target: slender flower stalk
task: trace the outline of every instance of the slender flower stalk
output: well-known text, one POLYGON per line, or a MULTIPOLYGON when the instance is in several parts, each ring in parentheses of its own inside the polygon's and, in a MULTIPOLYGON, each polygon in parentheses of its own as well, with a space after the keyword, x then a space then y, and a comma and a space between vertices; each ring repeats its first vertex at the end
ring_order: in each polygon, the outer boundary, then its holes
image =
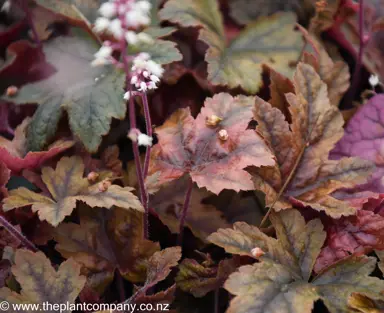
POLYGON ((0 216, 0 224, 12 237, 21 242, 23 246, 34 252, 35 252, 39 251, 35 245, 30 241, 14 226, 9 222, 2 216, 0 216))
POLYGON ((115 38, 117 42, 111 41, 105 41, 96 54, 91 66, 99 66, 111 64, 120 69, 124 70, 126 78, 126 91, 123 97, 129 104, 129 108, 130 130, 128 136, 132 141, 132 145, 139 188, 140 199, 145 210, 144 225, 144 237, 148 240, 148 220, 149 216, 148 193, 147 193, 144 180, 148 172, 151 147, 153 139, 152 136, 152 129, 147 94, 148 91, 156 89, 164 71, 162 66, 153 61, 148 53, 140 53, 135 56, 128 56, 128 45, 133 46, 139 46, 143 44, 153 43, 154 39, 144 32, 142 32, 142 28, 150 24, 150 12, 152 4, 146 0, 111 0, 102 4, 99 9, 100 17, 95 20, 94 31, 98 33, 107 33, 115 38), (134 96, 141 95, 143 102, 147 134, 143 134, 137 129, 134 96), (139 146, 146 146, 146 153, 144 165, 142 166, 140 161, 139 146), (120 60, 114 59, 114 52, 118 52, 121 56, 120 60))
MULTIPOLYGON (((147 97, 146 93, 142 93, 142 99, 144 111, 146 126, 146 131, 148 136, 152 137, 153 133, 152 132, 152 124, 149 110, 149 106, 147 97)), ((146 151, 144 165, 143 170, 144 178, 146 178, 148 173, 150 158, 151 146, 147 146, 146 151)))

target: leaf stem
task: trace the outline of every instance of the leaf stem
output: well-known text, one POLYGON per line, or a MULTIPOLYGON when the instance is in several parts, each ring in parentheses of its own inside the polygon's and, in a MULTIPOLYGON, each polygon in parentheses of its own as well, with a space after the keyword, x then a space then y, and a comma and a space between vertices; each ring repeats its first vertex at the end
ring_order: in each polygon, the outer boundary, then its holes
POLYGON ((364 34, 364 0, 359 0, 359 20, 358 18, 359 24, 359 48, 353 76, 350 89, 346 98, 346 103, 348 103, 352 102, 355 96, 357 88, 359 84, 360 80, 360 76, 363 63, 363 61, 364 49, 366 44, 366 40, 364 34))
POLYGON ((120 302, 124 302, 126 298, 124 285, 124 281, 122 276, 121 275, 119 270, 117 269, 116 268, 115 274, 116 284, 118 291, 120 299, 120 302))
POLYGON ((188 208, 190 203, 192 190, 193 188, 193 183, 192 179, 189 179, 189 182, 185 198, 184 203, 181 214, 179 228, 178 244, 181 246, 182 246, 183 237, 183 233, 185 221, 187 214, 188 208))
MULTIPOLYGON (((143 103, 144 115, 145 116, 146 130, 148 136, 152 137, 153 134, 152 129, 152 124, 149 109, 148 100, 147 96, 145 92, 144 91, 141 95, 143 103)), ((148 173, 150 158, 151 146, 147 146, 146 151, 144 164, 143 171, 144 178, 146 178, 148 173)))
POLYGON ((280 198, 291 180, 292 179, 295 172, 307 147, 306 144, 304 144, 298 156, 290 173, 279 192, 272 204, 269 208, 266 214, 263 218, 260 224, 260 228, 265 224, 269 217, 273 209, 273 208, 276 203, 280 198))
MULTIPOLYGON (((140 195, 140 199, 142 204, 144 208, 144 226, 143 224, 144 232, 144 239, 149 239, 149 227, 148 223, 149 217, 149 209, 147 192, 145 186, 143 173, 140 160, 140 155, 137 141, 132 140, 132 145, 134 157, 136 171, 139 187, 140 195)), ((122 48, 121 49, 123 63, 126 76, 126 87, 132 95, 132 87, 130 83, 130 72, 129 67, 126 56, 127 46, 125 39, 122 39, 121 44, 122 48)), ((129 112, 130 128, 133 129, 137 128, 136 125, 136 121, 135 104, 133 100, 133 95, 129 99, 129 112)))
POLYGON ((18 3, 22 10, 25 12, 27 21, 29 26, 30 26, 34 39, 34 40, 38 46, 41 46, 41 41, 40 41, 38 33, 33 22, 31 11, 30 12, 28 1, 26 0, 19 0, 18 3))
POLYGON ((14 226, 10 223, 2 216, 0 216, 0 225, 14 238, 20 241, 25 247, 34 252, 38 252, 39 251, 35 245, 30 241, 14 226))

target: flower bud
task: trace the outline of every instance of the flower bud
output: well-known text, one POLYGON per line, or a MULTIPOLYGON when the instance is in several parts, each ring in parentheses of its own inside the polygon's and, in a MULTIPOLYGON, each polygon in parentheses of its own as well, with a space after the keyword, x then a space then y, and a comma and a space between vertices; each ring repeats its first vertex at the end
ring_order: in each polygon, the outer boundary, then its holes
POLYGON ((217 126, 222 120, 223 119, 215 115, 210 115, 212 116, 207 116, 206 119, 206 125, 209 126, 217 126))
POLYGON ((98 173, 91 171, 93 172, 90 172, 87 176, 88 181, 90 182, 94 182, 98 179, 99 175, 98 173))
POLYGON ((251 252, 252 256, 256 258, 258 258, 264 255, 265 253, 261 248, 257 247, 251 250, 251 252))
POLYGON ((220 140, 225 141, 229 138, 228 132, 224 129, 223 129, 219 131, 218 135, 220 140))

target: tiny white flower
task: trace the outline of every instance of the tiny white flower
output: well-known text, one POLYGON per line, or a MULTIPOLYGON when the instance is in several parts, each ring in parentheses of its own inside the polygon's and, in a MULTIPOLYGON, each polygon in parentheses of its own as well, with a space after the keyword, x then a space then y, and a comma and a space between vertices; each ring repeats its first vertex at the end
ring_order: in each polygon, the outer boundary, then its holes
POLYGON ((135 59, 148 60, 151 58, 150 54, 149 54, 145 52, 142 52, 138 54, 135 59))
POLYGON ((151 82, 148 83, 148 89, 156 89, 157 88, 156 83, 155 83, 151 81, 151 82))
POLYGON ((150 44, 154 42, 153 38, 147 34, 143 32, 141 32, 137 34, 137 37, 140 42, 150 44))
POLYGON ((125 101, 126 99, 128 101, 130 98, 130 92, 129 91, 125 93, 123 97, 125 101))
POLYGON ((104 17, 100 17, 95 20, 94 30, 97 32, 102 32, 106 30, 109 26, 110 24, 110 20, 104 17))
POLYGON ((140 21, 141 17, 140 16, 140 12, 138 15, 138 12, 134 10, 129 10, 125 15, 125 21, 127 25, 128 26, 132 28, 138 28, 140 25, 140 21))
POLYGON ((124 35, 124 30, 123 30, 121 21, 119 19, 115 19, 110 22, 108 29, 112 35, 114 35, 115 38, 119 39, 123 37, 124 35))
POLYGON ((156 83, 160 81, 160 79, 155 75, 151 75, 150 78, 152 82, 156 83))
POLYGON ((137 138, 138 145, 141 146, 152 146, 152 144, 153 138, 145 134, 140 133, 137 138))
POLYGON ((116 11, 116 4, 115 4, 111 2, 106 2, 102 4, 99 9, 99 13, 103 16, 107 18, 111 18, 115 16, 117 12, 116 11))
POLYGON ((379 79, 378 75, 374 75, 372 74, 369 78, 369 82, 372 87, 376 87, 379 83, 379 79))
POLYGON ((143 75, 146 79, 147 77, 148 79, 149 75, 148 71, 143 71, 143 75))
POLYGON ((128 43, 132 45, 136 45, 139 40, 139 39, 136 33, 132 31, 127 31, 125 34, 125 38, 128 43))
POLYGON ((140 85, 139 91, 145 92, 147 89, 147 84, 145 82, 141 82, 140 85))
POLYGON ((147 63, 147 68, 152 74, 157 76, 157 77, 161 78, 164 71, 164 69, 157 63, 151 60, 148 60, 147 63))
POLYGON ((3 4, 1 8, 0 7, 0 12, 4 12, 8 13, 10 10, 11 6, 11 2, 10 0, 6 0, 3 4))
POLYGON ((112 47, 103 45, 104 46, 101 46, 99 50, 94 54, 95 58, 97 58, 101 59, 110 57, 113 51, 112 47))
POLYGON ((131 79, 131 84, 136 84, 138 80, 138 77, 137 76, 133 76, 131 79))
POLYGON ((136 2, 136 8, 143 11, 144 12, 149 12, 151 10, 152 6, 152 4, 148 1, 141 0, 141 1, 136 2))

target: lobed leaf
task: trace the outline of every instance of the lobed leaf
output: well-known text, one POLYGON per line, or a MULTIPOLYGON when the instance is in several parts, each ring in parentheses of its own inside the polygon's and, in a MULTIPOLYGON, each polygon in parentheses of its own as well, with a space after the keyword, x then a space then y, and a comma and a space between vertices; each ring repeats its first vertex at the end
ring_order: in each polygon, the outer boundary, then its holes
POLYGON ((253 188, 250 174, 243 170, 247 166, 273 165, 274 161, 267 147, 259 136, 252 130, 247 130, 248 124, 252 117, 251 109, 254 98, 250 97, 239 96, 234 98, 228 94, 220 93, 206 100, 205 106, 195 120, 191 115, 189 109, 179 109, 160 127, 155 129, 160 142, 152 148, 149 175, 157 175, 155 186, 160 186, 165 183, 179 178, 188 173, 194 182, 200 187, 204 187, 217 194, 224 189, 249 190, 253 188), (218 116, 222 120, 214 126, 207 125, 206 121, 213 116, 218 116), (229 136, 226 140, 219 139, 219 131, 224 129, 229 136))
POLYGON ((118 269, 123 276, 130 281, 135 283, 144 281, 146 277, 147 264, 148 260, 155 252, 159 250, 159 244, 143 239, 143 213, 133 210, 124 210, 120 208, 115 208, 110 211, 102 210, 94 211, 88 208, 83 208, 80 212, 80 224, 70 223, 63 223, 56 229, 54 237, 57 242, 56 249, 64 258, 72 258, 82 265, 82 271, 87 273, 89 286, 102 293, 106 287, 112 282, 115 269, 118 269))
POLYGON ((31 124, 31 118, 27 118, 16 128, 13 140, 9 140, 3 137, 0 137, 0 162, 3 162, 7 168, 16 173, 18 173, 25 169, 34 169, 39 167, 45 163, 45 162, 73 146, 75 142, 67 140, 59 140, 49 146, 46 151, 34 152, 28 151, 26 141, 26 133, 27 129, 31 124))
POLYGON ((282 112, 260 98, 256 97, 255 118, 258 123, 257 130, 266 140, 277 160, 277 164, 272 168, 262 168, 254 171, 254 179, 255 187, 266 193, 266 205, 270 206, 277 200, 274 206, 275 210, 281 210, 291 206, 289 200, 300 206, 308 206, 316 210, 321 211, 334 218, 339 218, 344 215, 353 215, 357 210, 349 204, 331 196, 333 192, 342 188, 352 187, 364 182, 374 168, 370 162, 354 158, 344 158, 338 161, 328 160, 328 154, 343 134, 343 118, 337 107, 331 105, 327 93, 327 86, 311 66, 300 63, 297 68, 294 78, 295 95, 291 93, 286 94, 286 99, 290 105, 289 109, 292 117, 292 123, 288 124, 282 112), (281 199, 277 199, 278 194, 284 188, 281 199))
POLYGON ((50 196, 37 193, 22 187, 11 191, 8 197, 4 201, 3 210, 7 211, 32 204, 32 211, 37 212, 41 221, 45 220, 55 227, 67 216, 71 214, 76 205, 76 201, 82 201, 91 206, 103 207, 110 208, 115 205, 128 209, 130 208, 143 211, 142 205, 136 196, 132 192, 133 188, 129 187, 122 187, 115 185, 111 185, 108 189, 104 191, 100 189, 99 183, 91 184, 87 179, 83 177, 84 169, 84 165, 80 157, 63 157, 57 164, 56 169, 46 167, 42 169, 42 179, 48 190, 49 190, 50 196))
POLYGON ((179 271, 175 279, 178 287, 183 291, 191 293, 195 297, 203 297, 209 292, 221 288, 224 282, 228 277, 237 267, 233 259, 222 260, 216 267, 209 260, 199 263, 193 259, 184 259, 179 266, 179 271))
MULTIPOLYGON (((277 240, 264 235, 253 238, 248 235, 252 233, 262 233, 255 227, 244 224, 243 228, 252 230, 243 232, 244 240, 262 250, 263 254, 258 255, 259 262, 254 264, 240 267, 237 272, 230 275, 223 287, 236 296, 231 302, 227 312, 238 312, 257 313, 268 312, 273 313, 284 312, 311 313, 316 300, 321 299, 331 313, 348 312, 348 300, 351 294, 357 292, 365 295, 373 299, 380 299, 384 284, 382 280, 369 276, 374 269, 376 262, 375 258, 361 257, 354 257, 344 260, 326 269, 311 281, 310 279, 315 261, 325 240, 325 233, 319 219, 312 220, 306 224, 304 219, 297 210, 288 210, 272 214, 271 220, 276 231, 277 240)), ((231 243, 222 243, 218 240, 221 236, 217 233, 210 236, 213 242, 225 248, 228 253, 232 250, 231 243)), ((232 247, 236 245, 236 241, 241 244, 242 235, 238 232, 237 237, 232 243, 232 247)))
POLYGON ((112 118, 122 119, 125 117, 126 107, 121 95, 123 94, 124 75, 121 71, 116 71, 112 65, 100 67, 92 67, 90 63, 94 58, 94 54, 98 49, 98 45, 86 34, 76 30, 76 35, 69 37, 59 37, 43 45, 43 49, 46 61, 55 67, 56 72, 48 78, 40 81, 28 84, 21 88, 15 96, 11 98, 4 96, 3 99, 20 104, 35 102, 39 105, 27 133, 27 145, 29 150, 41 150, 56 132, 58 124, 64 109, 68 114, 70 127, 74 134, 78 136, 90 152, 95 152, 101 142, 102 136, 106 135, 109 131, 112 118))
POLYGON ((294 30, 296 17, 290 13, 279 13, 270 17, 261 18, 251 24, 235 39, 227 45, 224 32, 223 19, 219 10, 218 2, 214 0, 183 1, 169 0, 159 14, 161 19, 170 21, 185 27, 201 27, 199 38, 207 44, 208 48, 205 59, 208 64, 208 80, 215 85, 228 85, 231 89, 240 86, 249 93, 257 93, 262 83, 261 75, 263 63, 271 66, 278 71, 290 76, 291 71, 290 62, 296 60, 299 56, 302 45, 301 37, 294 30))
MULTIPOLYGON (((85 277, 80 275, 80 266, 72 260, 68 260, 62 263, 57 270, 53 268, 48 258, 41 252, 34 253, 28 250, 16 250, 15 263, 12 267, 12 271, 16 279, 21 286, 21 293, 19 294, 5 287, 0 289, 0 299, 11 304, 20 303, 35 303, 39 304, 48 303, 66 303, 73 304, 82 289, 86 281, 85 277)), ((17 312, 11 307, 9 312, 17 312)))

